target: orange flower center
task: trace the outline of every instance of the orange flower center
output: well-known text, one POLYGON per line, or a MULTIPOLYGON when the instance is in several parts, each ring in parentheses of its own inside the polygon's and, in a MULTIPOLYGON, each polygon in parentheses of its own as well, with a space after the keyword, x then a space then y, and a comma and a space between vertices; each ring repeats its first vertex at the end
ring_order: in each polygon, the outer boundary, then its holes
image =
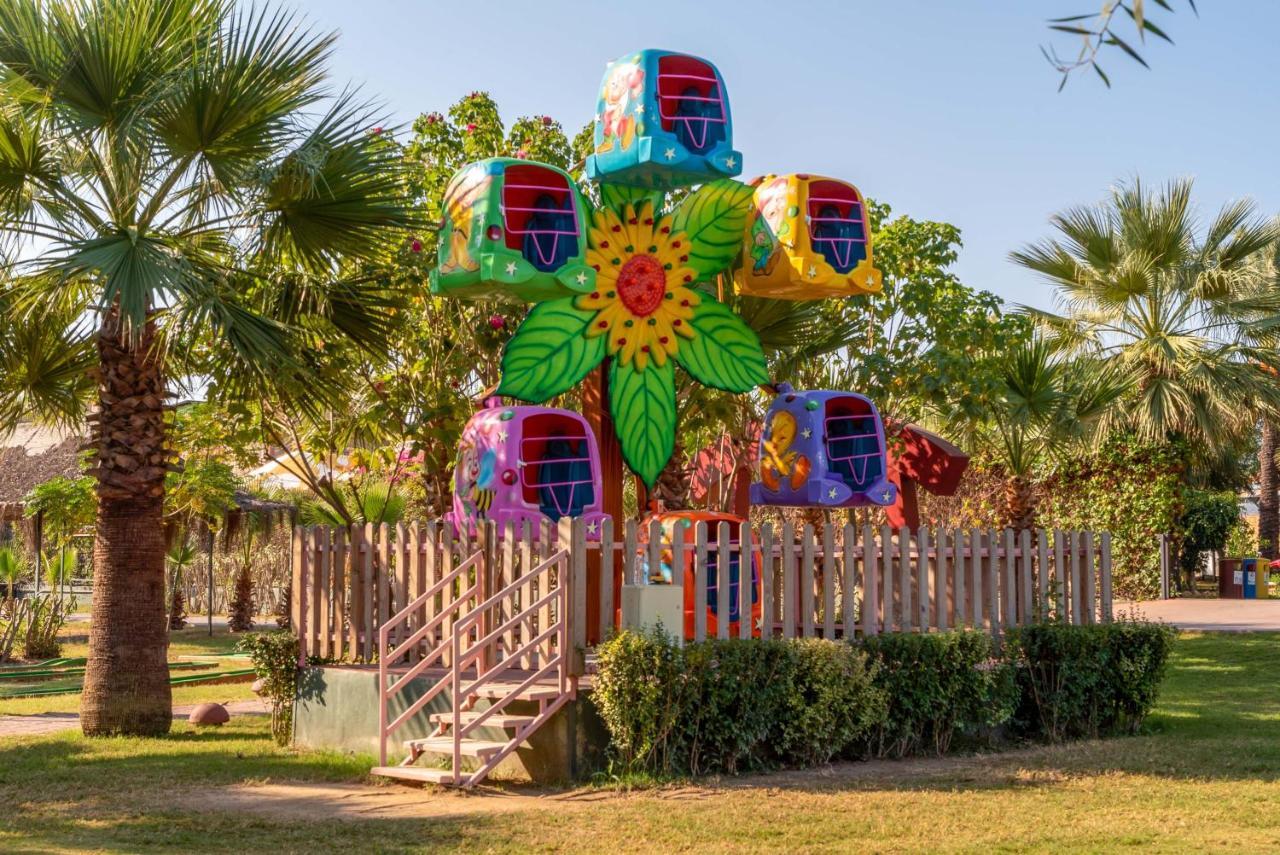
POLYGON ((666 273, 662 263, 652 256, 646 255, 635 255, 626 261, 620 268, 617 280, 617 288, 619 299, 632 315, 639 317, 645 317, 654 313, 662 303, 666 289, 666 273))

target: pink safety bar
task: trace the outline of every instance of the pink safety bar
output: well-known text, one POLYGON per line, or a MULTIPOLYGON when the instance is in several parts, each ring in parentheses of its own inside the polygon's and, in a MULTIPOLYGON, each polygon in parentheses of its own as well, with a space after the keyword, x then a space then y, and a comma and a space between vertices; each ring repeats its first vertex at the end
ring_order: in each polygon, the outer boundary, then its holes
POLYGON ((566 187, 559 187, 531 184, 504 184, 502 208, 504 228, 509 234, 523 235, 530 234, 534 235, 534 244, 540 260, 544 264, 549 264, 555 257, 561 236, 577 236, 580 232, 577 211, 571 203, 570 210, 548 209, 520 206, 511 206, 506 203, 506 191, 510 189, 525 189, 557 194, 570 195, 572 191, 566 187), (542 213, 572 216, 575 227, 571 230, 542 228, 531 229, 511 226, 509 218, 511 212, 532 214, 542 213), (544 252, 543 243, 540 238, 545 235, 550 235, 553 239, 549 250, 544 252))
POLYGON ((705 146, 709 123, 722 124, 726 123, 723 95, 718 78, 711 76, 680 73, 658 73, 658 103, 661 120, 683 122, 691 137, 699 149, 705 146), (715 85, 716 96, 701 96, 667 93, 663 91, 663 81, 677 79, 708 83, 715 85), (667 100, 678 102, 689 101, 716 103, 719 108, 719 116, 683 116, 667 113, 667 100))
POLYGON ((878 447, 878 433, 874 428, 873 416, 868 415, 851 415, 827 417, 824 422, 824 429, 829 461, 850 462, 850 469, 854 471, 856 480, 860 483, 865 483, 867 479, 867 470, 871 460, 880 456, 879 449, 864 453, 841 455, 833 453, 833 443, 848 441, 851 449, 856 447, 856 441, 863 439, 876 439, 878 447), (871 432, 834 437, 830 435, 829 425, 834 422, 843 422, 863 419, 872 422, 873 426, 871 432), (854 468, 860 463, 860 469, 854 468))
POLYGON ((550 460, 525 461, 525 444, 532 442, 547 442, 553 440, 576 441, 585 442, 585 435, 577 436, 543 436, 523 438, 521 445, 520 474, 522 486, 537 488, 547 487, 551 489, 552 500, 561 516, 567 515, 573 506, 573 500, 578 487, 591 483, 592 478, 557 481, 531 481, 527 473, 529 466, 541 467, 552 464, 591 463, 591 457, 587 455, 576 457, 561 457, 550 460), (554 488, 569 486, 567 502, 563 506, 554 488))
POLYGON ((855 200, 830 197, 809 197, 810 213, 809 219, 811 243, 827 242, 831 243, 842 266, 849 266, 854 244, 866 244, 865 224, 861 215, 861 204, 855 200), (863 226, 863 238, 853 237, 814 236, 812 224, 821 222, 832 222, 856 224, 863 226), (850 217, 825 217, 814 215, 812 205, 825 203, 850 206, 850 217), (855 210, 859 212, 859 216, 853 216, 855 210))

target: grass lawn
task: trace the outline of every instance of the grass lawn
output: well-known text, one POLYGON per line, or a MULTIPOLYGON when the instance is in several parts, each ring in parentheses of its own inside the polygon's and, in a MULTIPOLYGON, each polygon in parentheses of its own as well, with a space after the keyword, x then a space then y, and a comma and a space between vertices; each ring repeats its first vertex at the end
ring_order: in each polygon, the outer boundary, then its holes
MULTIPOLYGON (((282 783, 310 784, 327 793, 325 782, 363 782, 371 758, 277 750, 267 738, 266 721, 242 719, 216 732, 190 733, 183 724, 168 739, 87 741, 75 734, 0 743, 0 849, 26 851, 331 851, 350 846, 364 852, 446 849, 511 852, 568 850, 674 851, 1013 851, 1095 852, 1141 847, 1146 851, 1273 851, 1280 848, 1280 635, 1203 635, 1181 638, 1158 711, 1143 736, 990 755, 895 763, 846 764, 827 770, 673 787, 645 793, 578 792, 562 798, 535 798, 517 789, 500 798, 420 791, 407 797, 414 806, 433 806, 434 815, 407 817, 391 808, 339 819, 338 802, 295 804, 288 809, 236 809, 219 794, 265 792, 282 783)), ((370 790, 403 800, 404 789, 370 790)))
MULTIPOLYGON (((170 633, 169 660, 177 663, 185 656, 206 656, 233 652, 242 635, 230 633, 225 627, 215 627, 213 635, 209 635, 205 626, 194 627, 189 624, 187 628, 170 633)), ((179 685, 173 688, 174 704, 251 699, 255 697, 250 690, 251 681, 238 683, 179 685)), ((0 698, 0 715, 30 715, 45 712, 76 712, 80 706, 80 693, 8 699, 0 698)), ((61 631, 63 658, 80 658, 88 655, 87 635, 88 622, 74 622, 61 631)), ((48 686, 56 682, 78 683, 81 678, 77 676, 58 681, 42 680, 34 684, 48 686)), ((248 667, 246 662, 237 660, 215 670, 226 670, 248 667)), ((201 673, 196 670, 171 672, 176 675, 201 673)))

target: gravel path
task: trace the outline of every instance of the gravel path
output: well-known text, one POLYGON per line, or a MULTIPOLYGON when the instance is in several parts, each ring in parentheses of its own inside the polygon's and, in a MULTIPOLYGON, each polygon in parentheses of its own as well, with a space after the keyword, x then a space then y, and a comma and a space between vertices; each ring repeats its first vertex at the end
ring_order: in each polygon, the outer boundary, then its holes
MULTIPOLYGON (((33 715, 0 715, 0 738, 43 735, 68 730, 79 729, 79 717, 77 713, 44 713, 33 715)), ((265 702, 259 699, 228 702, 225 706, 231 715, 269 715, 269 710, 265 702)), ((173 716, 175 720, 185 720, 197 704, 188 704, 174 707, 173 716)))
POLYGON ((1131 613, 1153 620, 1160 620, 1184 630, 1241 632, 1280 631, 1280 599, 1261 600, 1189 598, 1116 604, 1116 614, 1131 613))

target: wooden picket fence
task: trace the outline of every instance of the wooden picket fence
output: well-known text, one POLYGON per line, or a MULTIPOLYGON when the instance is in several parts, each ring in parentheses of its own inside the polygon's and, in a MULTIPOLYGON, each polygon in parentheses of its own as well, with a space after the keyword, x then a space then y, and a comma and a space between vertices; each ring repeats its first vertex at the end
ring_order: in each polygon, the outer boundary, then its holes
MULTIPOLYGON (((847 638, 896 631, 940 631, 973 627, 1000 636, 1006 629, 1049 619, 1078 624, 1112 620, 1110 533, 976 529, 899 529, 827 525, 818 533, 809 525, 759 526, 699 523, 677 528, 667 541, 656 523, 646 532, 632 520, 624 526, 620 541, 607 519, 597 532, 575 519, 535 531, 485 527, 471 537, 458 538, 445 523, 294 529, 292 619, 306 655, 361 664, 376 661, 378 628, 469 558, 480 554, 466 583, 441 589, 410 622, 395 628, 398 643, 445 612, 456 616, 519 579, 563 546, 568 550, 568 635, 577 673, 581 672, 584 651, 614 630, 618 619, 619 584, 641 583, 654 567, 667 566, 673 584, 693 583, 685 598, 693 614, 692 638, 707 638, 708 605, 714 602, 716 614, 729 614, 737 595, 737 614, 753 614, 752 586, 715 585, 741 557, 739 544, 748 544, 761 619, 758 630, 749 619, 732 625, 740 636, 847 638)), ((513 601, 494 621, 546 596, 547 573, 514 590, 513 601)), ((457 618, 445 616, 422 647, 447 639, 457 618)), ((715 636, 729 638, 730 621, 717 621, 715 636)), ((529 653, 530 668, 553 650, 529 653)), ((517 648, 519 638, 501 639, 505 650, 517 648)))

